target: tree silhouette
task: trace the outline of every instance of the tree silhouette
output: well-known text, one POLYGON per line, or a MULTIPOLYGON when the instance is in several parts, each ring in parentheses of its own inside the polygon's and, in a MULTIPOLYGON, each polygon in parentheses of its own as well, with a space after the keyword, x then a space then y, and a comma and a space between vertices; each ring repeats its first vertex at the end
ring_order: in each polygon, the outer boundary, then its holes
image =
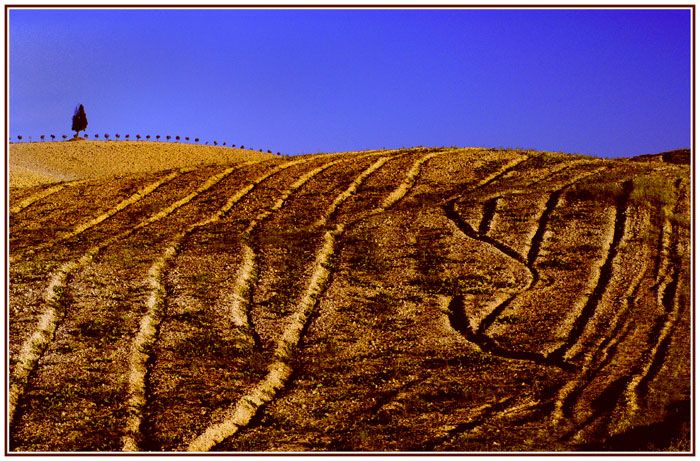
POLYGON ((169 140, 171 139, 171 135, 166 135, 166 140, 170 141, 169 140))
POLYGON ((104 134, 105 139, 109 140, 107 139, 109 139, 109 134, 104 134))
POLYGON ((51 140, 54 141, 56 137, 56 135, 52 134, 49 136, 53 139, 51 140))
POLYGON ((46 140, 45 139, 45 135, 40 135, 41 142, 42 141, 46 140))
POLYGON ((241 149, 245 149, 245 146, 243 145, 240 146, 241 149))
POLYGON ((146 139, 149 140, 150 140, 151 136, 150 135, 146 135, 146 139))
POLYGON ((67 139, 67 135, 63 134, 62 137, 64 140, 67 139))
POLYGON ((191 139, 189 137, 185 137, 185 140, 188 141, 191 139))
POLYGON ((141 135, 140 134, 136 134, 137 141, 138 140, 142 139, 141 138, 141 135))
POLYGON ((115 138, 118 139, 120 138, 120 134, 116 133, 118 134, 115 134, 115 138))
POLYGON ((131 137, 129 136, 131 135, 127 134, 125 135, 125 139, 129 140, 128 139, 131 137))
POLYGON ((23 138, 23 137, 22 135, 18 135, 17 138, 20 142, 23 138))
POLYGON ((181 139, 179 135, 176 135, 175 137, 176 141, 180 141, 180 139, 181 139))
POLYGON ((87 128, 88 122, 85 112, 84 107, 81 103, 75 110, 72 120, 72 126, 71 130, 76 132, 75 136, 76 138, 79 136, 79 132, 84 130, 87 128))
POLYGON ((194 140, 197 144, 199 142, 199 138, 195 138, 194 140))
POLYGON ((95 133, 94 136, 95 138, 99 138, 99 134, 95 133))

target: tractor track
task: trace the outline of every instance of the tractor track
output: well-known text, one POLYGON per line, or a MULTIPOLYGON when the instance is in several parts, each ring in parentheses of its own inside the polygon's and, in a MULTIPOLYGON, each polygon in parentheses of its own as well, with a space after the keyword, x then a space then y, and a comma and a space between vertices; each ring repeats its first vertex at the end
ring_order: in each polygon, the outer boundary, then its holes
MULTIPOLYGON (((61 243, 74 238, 100 224, 126 208, 140 201, 165 184, 173 180, 182 174, 194 170, 191 168, 182 168, 159 179, 141 188, 136 192, 123 200, 113 207, 97 216, 74 227, 72 231, 60 235, 54 240, 37 245, 31 249, 30 254, 34 255, 39 252, 53 247, 61 243)), ((13 258, 17 258, 16 254, 13 258)))
MULTIPOLYGON (((147 384, 153 349, 157 340, 161 322, 166 314, 166 289, 164 285, 164 278, 170 264, 177 256, 186 239, 199 228, 213 224, 225 218, 236 204, 261 183, 271 176, 292 166, 308 161, 308 158, 281 164, 257 178, 238 191, 214 214, 191 225, 184 231, 176 235, 165 248, 160 256, 152 265, 148 273, 148 283, 151 288, 146 306, 146 312, 141 321, 139 330, 133 342, 130 360, 129 397, 128 401, 129 413, 123 438, 123 451, 138 451, 141 444, 141 428, 144 408, 147 404, 147 384)), ((245 311, 240 316, 234 305, 231 309, 233 321, 254 334, 254 330, 245 311)), ((252 272, 248 262, 244 262, 243 269, 252 272)), ((250 162, 239 167, 242 168, 254 163, 250 162)), ((246 253, 244 245, 244 261, 246 253)))
POLYGON ((191 168, 68 189, 87 180, 51 185, 18 194, 14 209, 20 263, 13 271, 12 354, 8 376, 8 450, 189 451, 194 453, 248 450, 477 450, 615 450, 625 446, 683 450, 688 424, 673 422, 674 439, 653 432, 683 416, 688 371, 689 311, 687 190, 680 191, 686 169, 672 165, 660 175, 654 164, 560 159, 555 155, 522 152, 468 156, 430 162, 437 156, 464 150, 359 151, 352 156, 305 156, 296 161, 267 163, 264 171, 252 162, 207 167, 173 181, 191 168), (62 224, 58 207, 62 199, 72 204, 62 224), (297 167, 258 187, 261 182, 297 163, 297 167), (567 190, 590 176, 583 187, 567 190))
POLYGON ((22 200, 16 205, 10 207, 10 214, 16 214, 37 202, 47 197, 68 187, 72 187, 84 184, 89 180, 80 180, 69 182, 61 183, 57 185, 51 186, 36 193, 22 200))
MULTIPOLYGON (((485 202, 483 208, 482 219, 479 225, 478 232, 479 235, 486 236, 491 228, 492 221, 496 213, 497 207, 501 197, 497 196, 490 199, 485 202)), ((454 208, 454 203, 452 205, 454 208)))
MULTIPOLYGON (((578 378, 567 383, 558 391, 553 415, 553 419, 555 424, 564 419, 570 420, 574 415, 574 406, 584 391, 600 373, 607 366, 612 362, 616 350, 624 339, 631 332, 632 326, 628 316, 633 310, 639 299, 639 292, 649 270, 650 251, 648 247, 644 247, 642 254, 636 253, 636 257, 641 259, 642 265, 633 279, 623 297, 624 301, 624 307, 616 312, 610 326, 610 334, 603 336, 596 344, 594 353, 578 353, 583 359, 581 371, 578 378)), ((649 225, 649 219, 647 215, 642 221, 641 227, 635 235, 645 234, 649 225)))
MULTIPOLYGON (((668 209, 664 217, 664 227, 668 226, 671 236, 667 250, 662 252, 665 260, 662 264, 662 268, 668 268, 673 262, 673 267, 671 271, 664 270, 658 274, 660 280, 657 284, 657 299, 664 312, 657 320, 657 325, 652 331, 651 338, 655 338, 653 345, 648 352, 649 360, 628 382, 625 392, 629 413, 633 415, 640 411, 641 407, 640 402, 648 391, 648 386, 660 370, 663 363, 672 338, 671 334, 680 317, 680 304, 678 300, 679 293, 678 286, 680 282, 680 256, 678 252, 678 238, 679 232, 676 224, 671 222, 668 209)), ((677 192, 680 183, 680 179, 675 186, 677 192)))
MULTIPOLYGON (((261 408, 271 402, 286 385, 293 373, 291 361, 308 325, 314 310, 326 290, 332 272, 331 261, 334 255, 337 242, 345 230, 346 223, 337 223, 323 234, 323 244, 317 252, 313 271, 305 292, 290 320, 277 342, 274 352, 274 361, 268 365, 268 373, 261 381, 242 397, 229 409, 221 422, 211 424, 187 446, 187 451, 196 452, 209 451, 224 440, 234 435, 240 430, 248 425, 261 408)), ((438 153, 432 153, 422 157, 415 162, 400 185, 389 194, 378 209, 371 211, 370 215, 382 212, 399 202, 409 191, 416 181, 421 165, 438 153)), ((326 218, 338 208, 346 199, 352 195, 367 177, 386 163, 389 157, 382 157, 359 175, 338 197, 346 197, 341 200, 335 200, 325 213, 326 218)))
POLYGON ((616 212, 613 236, 605 261, 601 267, 597 283, 593 291, 579 314, 570 330, 566 340, 558 347, 547 355, 556 360, 564 360, 570 349, 574 346, 581 336, 586 326, 595 313, 597 307, 605 292, 613 274, 613 263, 619 251, 619 244, 624 234, 627 218, 627 210, 629 198, 632 190, 632 180, 624 181, 622 194, 618 197, 616 205, 616 212))
POLYGON ((190 201, 197 196, 215 185, 235 169, 230 168, 208 178, 197 190, 147 218, 132 227, 109 239, 91 247, 79 257, 65 263, 51 275, 50 281, 43 298, 45 308, 33 333, 23 342, 11 380, 9 394, 9 413, 8 420, 11 425, 15 417, 17 408, 24 394, 30 378, 34 372, 40 359, 53 339, 56 330, 65 315, 67 307, 66 290, 72 273, 85 267, 106 248, 115 242, 125 239, 137 231, 167 216, 190 201))

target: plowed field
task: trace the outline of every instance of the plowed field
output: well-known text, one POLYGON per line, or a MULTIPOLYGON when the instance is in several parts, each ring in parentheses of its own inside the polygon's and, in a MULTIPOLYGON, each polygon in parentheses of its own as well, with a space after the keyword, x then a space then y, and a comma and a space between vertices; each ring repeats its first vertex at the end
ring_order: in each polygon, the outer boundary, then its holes
POLYGON ((689 451, 691 433, 690 166, 660 158, 606 160, 561 154, 491 149, 418 149, 234 160, 224 164, 202 165, 10 189, 9 451, 442 451, 689 451))

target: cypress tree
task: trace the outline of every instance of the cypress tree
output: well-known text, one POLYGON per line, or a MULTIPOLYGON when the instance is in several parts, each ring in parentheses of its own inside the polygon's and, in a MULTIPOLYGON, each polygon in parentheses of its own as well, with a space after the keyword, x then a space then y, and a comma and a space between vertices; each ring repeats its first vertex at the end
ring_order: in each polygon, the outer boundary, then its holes
POLYGON ((87 127, 88 123, 84 108, 84 107, 81 103, 78 108, 75 109, 74 114, 72 120, 72 131, 75 131, 76 133, 75 137, 78 138, 79 132, 85 130, 87 127))

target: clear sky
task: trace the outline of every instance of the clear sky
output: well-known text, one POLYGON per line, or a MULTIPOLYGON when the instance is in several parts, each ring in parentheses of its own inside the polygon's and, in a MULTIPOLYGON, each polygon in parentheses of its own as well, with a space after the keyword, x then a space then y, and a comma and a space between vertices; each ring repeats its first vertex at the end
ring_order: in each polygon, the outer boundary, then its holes
POLYGON ((16 9, 10 11, 10 135, 69 134, 74 106, 83 102, 89 120, 88 133, 185 135, 286 153, 327 152, 403 146, 465 146, 514 147, 593 154, 601 156, 625 156, 690 147, 690 10, 574 10, 530 9, 392 10, 216 9, 204 10, 16 9))

